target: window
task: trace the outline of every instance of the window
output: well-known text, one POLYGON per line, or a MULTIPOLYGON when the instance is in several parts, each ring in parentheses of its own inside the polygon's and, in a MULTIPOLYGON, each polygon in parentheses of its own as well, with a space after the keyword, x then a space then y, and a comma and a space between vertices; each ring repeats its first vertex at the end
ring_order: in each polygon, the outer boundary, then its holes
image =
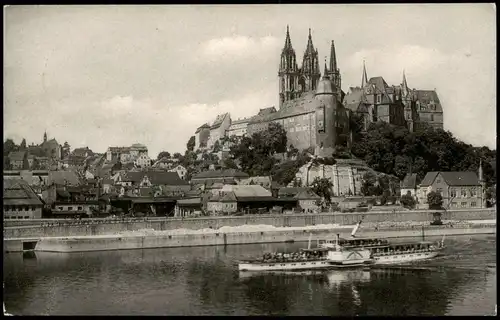
POLYGON ((471 202, 470 205, 470 207, 476 207, 476 202, 471 202))
POLYGON ((61 211, 64 209, 62 208, 64 207, 60 206, 59 205, 58 210, 62 210, 61 211))
POLYGON ((78 210, 83 210, 81 206, 80 207, 79 205, 78 210))
POLYGON ((452 197, 456 197, 457 196, 456 189, 452 188, 451 190, 450 188, 450 196, 452 197))
POLYGON ((289 122, 294 122, 294 118, 292 117, 293 118, 289 118, 289 122))
POLYGON ((72 211, 74 209, 72 207, 68 207, 68 211, 72 211))
POLYGON ((383 95, 379 94, 381 95, 377 95, 377 103, 381 103, 381 96, 383 95))
POLYGON ((461 207, 464 208, 467 206, 467 202, 461 202, 461 207))
POLYGON ((24 216, 24 219, 29 219, 29 216, 24 216))
POLYGON ((432 113, 430 116, 430 121, 434 121, 434 116, 432 113))
POLYGON ((436 179, 436 183, 441 183, 441 179, 437 178, 439 179, 436 179))
POLYGON ((442 196, 443 196, 442 188, 438 188, 437 187, 436 192, 442 196))
POLYGON ((471 188, 470 191, 470 196, 472 197, 476 197, 477 195, 476 190, 475 188, 471 188))
POLYGON ((467 192, 466 191, 468 190, 464 189, 461 189, 461 196, 462 198, 466 198, 467 196, 467 192))

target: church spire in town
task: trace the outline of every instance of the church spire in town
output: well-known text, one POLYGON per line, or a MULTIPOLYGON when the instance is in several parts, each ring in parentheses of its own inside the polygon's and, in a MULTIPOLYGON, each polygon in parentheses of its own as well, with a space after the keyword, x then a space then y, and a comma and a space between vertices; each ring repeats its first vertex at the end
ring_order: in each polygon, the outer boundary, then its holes
POLYGON ((409 89, 407 83, 406 77, 405 75, 405 71, 403 68, 403 76, 402 87, 403 95, 405 96, 409 93, 409 89))
POLYGON ((335 47, 334 40, 332 40, 331 45, 330 60, 330 64, 329 66, 330 72, 335 72, 337 69, 337 65, 335 47))
POLYGON ((289 31, 289 27, 287 24, 287 27, 285 43, 283 51, 289 50, 293 50, 290 37, 289 31))
POLYGON ((366 74, 365 60, 363 60, 363 68, 362 81, 361 88, 363 88, 368 84, 367 73, 366 74))
POLYGON ((46 130, 45 130, 43 138, 43 142, 47 142, 47 134, 46 130))

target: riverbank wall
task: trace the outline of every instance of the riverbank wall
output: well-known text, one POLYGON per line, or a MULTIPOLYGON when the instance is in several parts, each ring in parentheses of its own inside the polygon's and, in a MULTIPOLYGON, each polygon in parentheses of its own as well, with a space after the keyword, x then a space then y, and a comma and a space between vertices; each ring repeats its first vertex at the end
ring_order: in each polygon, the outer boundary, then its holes
MULTIPOLYGON (((288 231, 236 232, 200 234, 184 234, 130 235, 87 236, 77 237, 61 237, 34 239, 12 239, 4 242, 4 251, 11 252, 22 251, 22 242, 31 241, 35 251, 56 252, 75 252, 161 248, 203 246, 222 246, 242 244, 251 244, 285 242, 296 242, 307 241, 311 236, 312 240, 329 238, 338 233, 342 237, 349 237, 351 230, 347 228, 336 228, 332 229, 292 230, 288 231)), ((429 226, 423 229, 426 237, 450 235, 496 234, 496 225, 490 225, 472 224, 466 227, 429 226)), ((382 230, 368 229, 363 231, 363 237, 393 238, 422 237, 422 228, 387 228, 382 230)))
MULTIPOLYGON (((299 227, 321 225, 325 224, 352 225, 361 220, 365 223, 400 222, 416 222, 433 221, 435 211, 425 211, 380 212, 346 213, 300 214, 288 215, 262 215, 228 216, 195 218, 175 219, 158 218, 129 221, 102 219, 75 221, 67 220, 51 221, 49 226, 47 221, 37 223, 29 221, 32 225, 6 225, 7 222, 14 223, 14 221, 4 220, 4 239, 21 238, 110 235, 122 232, 144 229, 164 230, 187 229, 197 230, 208 228, 218 229, 225 226, 232 227, 247 225, 270 225, 276 227, 299 227)), ((496 209, 486 209, 441 211, 441 220, 463 221, 468 220, 496 220, 496 209)))

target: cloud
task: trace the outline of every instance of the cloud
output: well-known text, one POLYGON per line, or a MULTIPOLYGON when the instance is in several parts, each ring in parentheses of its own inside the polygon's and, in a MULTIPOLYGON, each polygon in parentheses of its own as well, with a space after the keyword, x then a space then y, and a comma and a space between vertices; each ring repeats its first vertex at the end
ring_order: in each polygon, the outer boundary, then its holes
POLYGON ((211 39, 202 44, 202 51, 203 55, 211 59, 225 59, 229 57, 234 58, 243 58, 251 56, 266 56, 271 51, 275 49, 278 45, 278 39, 271 36, 267 36, 259 38, 238 35, 236 36, 211 39))

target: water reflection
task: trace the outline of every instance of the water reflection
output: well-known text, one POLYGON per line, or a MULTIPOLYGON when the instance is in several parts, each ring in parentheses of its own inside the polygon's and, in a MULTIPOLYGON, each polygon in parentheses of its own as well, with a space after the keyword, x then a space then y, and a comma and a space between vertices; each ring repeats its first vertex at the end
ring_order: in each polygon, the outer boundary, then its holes
POLYGON ((5 298, 7 309, 14 314, 89 315, 316 315, 339 316, 368 315, 438 315, 467 313, 474 314, 485 314, 488 308, 492 310, 496 299, 496 262, 496 241, 484 238, 450 238, 446 255, 439 259, 394 268, 262 273, 239 272, 235 263, 239 260, 260 255, 264 251, 290 251, 299 249, 304 244, 277 244, 234 246, 113 251, 109 252, 61 253, 36 252, 32 257, 12 253, 4 255, 5 298))

